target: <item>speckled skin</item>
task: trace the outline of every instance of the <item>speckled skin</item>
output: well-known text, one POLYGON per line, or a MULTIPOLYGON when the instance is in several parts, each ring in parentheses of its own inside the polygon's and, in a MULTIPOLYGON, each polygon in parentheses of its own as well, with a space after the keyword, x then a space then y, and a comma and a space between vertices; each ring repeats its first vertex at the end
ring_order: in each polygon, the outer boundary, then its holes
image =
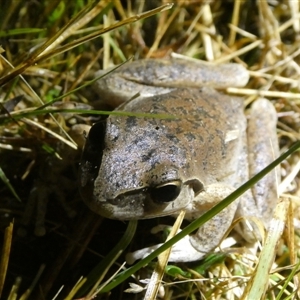
MULTIPOLYGON (((198 217, 229 194, 238 186, 249 178, 247 134, 247 122, 243 112, 243 103, 241 98, 226 95, 206 86, 207 79, 203 80, 203 69, 198 79, 193 75, 191 87, 187 87, 188 81, 178 69, 182 68, 181 62, 151 60, 132 66, 134 71, 128 75, 132 63, 126 67, 125 73, 119 70, 119 74, 126 74, 126 78, 138 83, 138 89, 141 93, 139 97, 129 100, 116 109, 121 111, 174 115, 175 119, 146 118, 123 116, 109 116, 105 123, 95 125, 90 131, 83 157, 81 168, 81 192, 88 206, 97 213, 106 217, 121 220, 142 219, 175 214, 182 209, 186 209, 186 217, 191 220, 198 217), (171 83, 158 95, 147 92, 143 95, 140 89, 142 83, 150 85, 150 78, 145 79, 145 75, 159 69, 160 79, 167 79, 160 74, 172 74, 167 70, 161 71, 160 66, 174 69, 176 79, 168 78, 171 83), (175 88, 174 83, 180 76, 184 83, 175 88), (138 73, 142 73, 144 77, 140 77, 138 73), (195 87, 197 82, 200 87, 195 87)), ((258 209, 250 191, 240 199, 244 206, 240 209, 238 200, 203 226, 195 235, 190 237, 181 250, 179 245, 171 255, 171 261, 189 261, 198 259, 218 245, 224 234, 231 224, 235 215, 263 216, 265 212, 258 209), (252 206, 247 209, 247 202, 252 206)), ((216 86, 226 74, 209 67, 206 71, 211 86, 216 86)), ((271 104, 265 104, 266 100, 260 100, 272 112, 263 117, 267 119, 271 118, 274 122, 269 130, 272 137, 275 137, 276 113, 271 104)), ((255 173, 273 159, 270 155, 265 161, 264 156, 259 154, 260 166, 255 169, 255 173)), ((269 219, 273 208, 264 198, 269 219)), ((107 82, 113 79, 107 78, 103 90, 107 90, 107 82)), ((125 95, 125 99, 134 91, 130 86, 130 93, 125 95)), ((243 73, 241 77, 245 81, 248 75, 243 73)), ((192 66, 188 65, 190 72, 194 74, 192 66)), ((225 65, 226 73, 231 68, 225 65)), ((242 80, 235 80, 238 86, 242 80)), ((264 143, 271 144, 260 140, 258 144, 264 143)), ((234 70, 237 65, 231 65, 234 70)), ((262 106, 258 106, 259 112, 262 106)), ((157 81, 153 84, 159 85, 157 81)), ((97 87, 99 91, 99 81, 97 87)))

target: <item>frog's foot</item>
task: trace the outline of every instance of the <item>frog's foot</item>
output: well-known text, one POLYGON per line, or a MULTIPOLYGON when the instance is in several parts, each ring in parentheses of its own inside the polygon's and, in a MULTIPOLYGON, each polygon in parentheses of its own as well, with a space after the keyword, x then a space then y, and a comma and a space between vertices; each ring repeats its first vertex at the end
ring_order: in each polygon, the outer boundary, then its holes
MULTIPOLYGON (((190 241, 189 236, 186 236, 174 245, 173 245, 169 259, 169 261, 174 262, 186 262, 200 260, 205 254, 198 251, 191 245, 190 241)), ((159 248, 162 244, 157 244, 159 245, 156 245, 141 249, 134 252, 128 253, 126 256, 126 260, 128 264, 132 264, 137 260, 145 258, 155 250, 159 248)))
POLYGON ((47 206, 50 199, 54 199, 62 206, 66 213, 69 218, 73 218, 77 215, 76 211, 70 208, 66 200, 66 192, 61 190, 59 184, 66 185, 66 179, 60 176, 58 182, 54 183, 41 180, 40 179, 36 180, 35 184, 30 193, 29 199, 27 204, 25 208, 24 214, 21 220, 21 225, 18 231, 18 235, 23 237, 27 235, 27 229, 26 229, 31 222, 34 217, 36 219, 35 224, 34 234, 37 236, 43 236, 46 234, 45 219, 47 210, 47 206))
MULTIPOLYGON (((199 251, 193 247, 190 240, 190 236, 186 236, 172 246, 172 249, 170 254, 169 261, 174 262, 187 262, 199 260, 203 258, 207 253, 199 251)), ((164 244, 159 244, 152 246, 148 247, 126 254, 126 260, 128 264, 133 264, 137 260, 145 258, 155 250, 164 244)), ((163 230, 170 226, 160 225, 155 227, 151 231, 152 233, 156 233, 163 230)))

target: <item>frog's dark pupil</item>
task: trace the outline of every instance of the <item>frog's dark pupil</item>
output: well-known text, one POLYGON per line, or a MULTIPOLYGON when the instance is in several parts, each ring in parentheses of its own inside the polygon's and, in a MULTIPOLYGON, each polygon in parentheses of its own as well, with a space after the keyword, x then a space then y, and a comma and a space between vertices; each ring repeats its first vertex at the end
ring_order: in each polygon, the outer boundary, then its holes
POLYGON ((169 184, 167 185, 155 188, 150 189, 150 196, 153 201, 159 203, 164 203, 173 201, 177 198, 180 193, 181 187, 177 185, 173 184, 169 184))

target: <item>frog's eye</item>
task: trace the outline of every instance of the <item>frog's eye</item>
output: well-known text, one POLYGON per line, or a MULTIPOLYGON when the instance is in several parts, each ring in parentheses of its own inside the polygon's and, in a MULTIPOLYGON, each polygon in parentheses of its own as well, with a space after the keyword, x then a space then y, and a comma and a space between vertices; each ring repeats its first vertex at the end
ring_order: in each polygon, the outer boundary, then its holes
POLYGON ((79 171, 79 175, 81 184, 80 186, 82 194, 89 192, 91 193, 94 187, 93 185, 94 181, 98 174, 102 159, 104 145, 105 131, 105 122, 99 122, 92 126, 89 132, 83 152, 79 171))
POLYGON ((103 150, 103 147, 105 135, 105 130, 106 130, 105 126, 105 122, 97 122, 99 123, 95 123, 91 128, 88 134, 87 143, 90 148, 92 148, 92 150, 98 152, 98 153, 103 150))
POLYGON ((180 181, 172 181, 174 182, 170 182, 151 188, 150 191, 150 196, 151 198, 154 202, 163 203, 174 201, 178 196, 180 194, 182 182, 180 181))

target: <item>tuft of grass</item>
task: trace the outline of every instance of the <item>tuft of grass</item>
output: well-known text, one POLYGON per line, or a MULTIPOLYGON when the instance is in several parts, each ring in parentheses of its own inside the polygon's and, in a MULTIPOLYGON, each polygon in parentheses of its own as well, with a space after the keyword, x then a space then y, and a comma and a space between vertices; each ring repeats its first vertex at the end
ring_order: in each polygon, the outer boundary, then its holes
MULTIPOLYGON (((19 1, 5 1, 0 10, 0 101, 2 105, 0 117, 0 165, 3 181, 1 188, 0 221, 2 234, 1 287, 3 299, 77 299, 76 293, 94 267, 118 242, 125 230, 121 222, 105 220, 89 212, 81 202, 77 191, 76 170, 80 157, 77 137, 83 134, 70 130, 77 125, 90 125, 112 109, 105 104, 98 104, 98 97, 86 85, 91 83, 94 71, 121 64, 131 58, 161 58, 173 55, 183 55, 217 64, 232 61, 246 66, 249 70, 251 78, 246 88, 227 88, 226 93, 245 97, 245 107, 259 97, 270 98, 278 113, 278 137, 283 154, 299 140, 299 48, 300 18, 298 1, 176 1, 173 6, 159 1, 61 1, 19 1), (45 227, 47 234, 41 238, 34 235, 35 220, 45 213, 46 208, 38 204, 46 197, 48 202, 45 227), (41 190, 37 199, 33 197, 36 186, 41 190), (48 194, 42 192, 49 187, 53 190, 48 194), (14 232, 10 224, 14 219, 14 232)), ((272 221, 273 226, 261 247, 252 248, 233 234, 226 241, 235 238, 233 244, 221 253, 194 264, 169 265, 161 280, 152 281, 155 287, 161 281, 158 291, 158 296, 168 299, 292 299, 299 297, 299 225, 299 151, 284 157, 281 167, 282 181, 278 187, 282 199, 272 221)), ((95 299, 133 299, 133 294, 145 291, 146 281, 157 268, 151 261, 158 252, 130 268, 123 265, 124 255, 111 265, 104 279, 108 283, 95 299)), ((133 244, 135 249, 158 242, 147 234, 157 220, 141 221, 133 244)), ((191 232, 206 218, 210 218, 213 211, 182 233, 191 232)), ((163 249, 172 244, 170 239, 163 249)), ((106 267, 97 272, 99 277, 106 267)), ((87 292, 84 299, 91 299, 87 292)))

